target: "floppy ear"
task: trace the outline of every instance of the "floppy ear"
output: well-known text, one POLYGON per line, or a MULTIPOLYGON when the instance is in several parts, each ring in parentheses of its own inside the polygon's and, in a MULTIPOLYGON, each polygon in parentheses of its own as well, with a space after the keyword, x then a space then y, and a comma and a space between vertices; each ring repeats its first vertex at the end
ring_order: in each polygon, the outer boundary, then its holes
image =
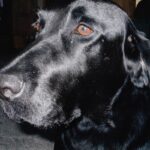
POLYGON ((142 88, 145 86, 149 86, 150 68, 150 42, 145 36, 143 33, 138 31, 135 27, 131 20, 130 20, 127 26, 127 32, 125 40, 124 51, 123 50, 124 65, 127 72, 130 76, 132 83, 136 86, 140 88, 142 88))

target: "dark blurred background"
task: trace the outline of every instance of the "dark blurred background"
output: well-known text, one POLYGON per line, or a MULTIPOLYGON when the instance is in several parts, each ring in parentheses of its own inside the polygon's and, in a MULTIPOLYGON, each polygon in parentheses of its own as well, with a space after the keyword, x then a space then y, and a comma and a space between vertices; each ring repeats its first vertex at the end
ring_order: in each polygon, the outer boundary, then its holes
MULTIPOLYGON (((56 1, 50 0, 0 0, 0 67, 4 66, 8 62, 12 59, 26 47, 30 43, 34 40, 35 34, 34 30, 31 28, 31 24, 36 20, 36 13, 38 9, 52 9, 59 8, 63 7, 73 0, 54 0, 56 1)), ((51 138, 49 131, 42 131, 26 124, 20 126, 8 119, 3 113, 0 108, 0 150, 52 150, 54 145, 51 138)), ((137 28, 146 33, 147 37, 150 38, 150 0, 113 0, 116 2, 124 9, 133 20, 136 24, 137 28)))

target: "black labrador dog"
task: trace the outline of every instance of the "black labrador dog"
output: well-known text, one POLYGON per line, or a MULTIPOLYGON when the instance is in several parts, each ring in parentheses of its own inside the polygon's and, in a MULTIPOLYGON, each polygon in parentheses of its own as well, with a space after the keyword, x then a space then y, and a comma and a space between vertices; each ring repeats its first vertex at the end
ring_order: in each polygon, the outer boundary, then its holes
POLYGON ((62 150, 118 150, 137 150, 138 148, 149 149, 148 142, 150 138, 150 91, 149 87, 150 69, 150 42, 143 34, 136 30, 132 22, 124 11, 112 2, 104 0, 97 1, 95 0, 79 0, 73 2, 65 8, 57 10, 47 11, 41 11, 38 13, 39 17, 38 21, 33 25, 38 31, 35 42, 22 54, 0 71, 0 92, 1 98, 0 102, 6 114, 12 119, 18 122, 25 121, 37 127, 54 128, 63 126, 63 130, 60 135, 60 139, 57 141, 55 149, 62 150))

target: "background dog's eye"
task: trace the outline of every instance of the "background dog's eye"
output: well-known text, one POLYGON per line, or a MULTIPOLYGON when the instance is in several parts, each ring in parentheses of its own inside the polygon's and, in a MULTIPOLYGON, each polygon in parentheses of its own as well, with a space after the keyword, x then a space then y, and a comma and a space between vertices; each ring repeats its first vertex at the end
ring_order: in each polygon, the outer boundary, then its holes
POLYGON ((36 32, 40 32, 41 30, 40 22, 36 21, 38 22, 33 23, 32 26, 36 31, 36 32))
POLYGON ((89 27, 83 24, 81 24, 75 29, 75 33, 83 36, 88 36, 93 33, 93 30, 89 27))
POLYGON ((44 28, 45 24, 45 21, 42 19, 37 20, 34 24, 33 22, 32 27, 37 31, 35 32, 39 32, 44 28))

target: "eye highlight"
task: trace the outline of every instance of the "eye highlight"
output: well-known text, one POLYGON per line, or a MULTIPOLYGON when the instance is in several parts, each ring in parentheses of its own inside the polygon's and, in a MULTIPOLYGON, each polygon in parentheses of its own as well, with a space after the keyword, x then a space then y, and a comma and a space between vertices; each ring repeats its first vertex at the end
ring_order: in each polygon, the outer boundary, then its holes
POLYGON ((88 36, 92 34, 93 33, 93 29, 82 23, 80 23, 74 31, 75 34, 78 34, 82 36, 88 36))

